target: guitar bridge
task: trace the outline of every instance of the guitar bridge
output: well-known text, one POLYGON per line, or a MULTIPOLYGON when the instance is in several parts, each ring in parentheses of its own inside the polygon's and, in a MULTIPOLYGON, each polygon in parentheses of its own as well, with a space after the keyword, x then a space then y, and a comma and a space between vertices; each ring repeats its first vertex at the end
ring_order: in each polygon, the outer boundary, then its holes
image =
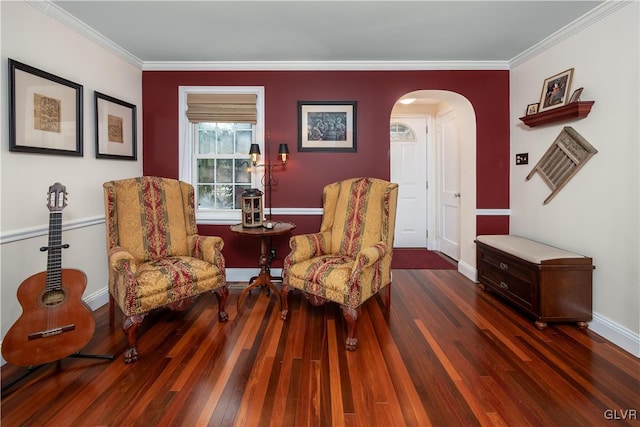
POLYGON ((32 333, 27 336, 29 341, 37 339, 45 338, 54 336, 59 335, 65 332, 75 330, 75 324, 68 325, 43 331, 32 333))

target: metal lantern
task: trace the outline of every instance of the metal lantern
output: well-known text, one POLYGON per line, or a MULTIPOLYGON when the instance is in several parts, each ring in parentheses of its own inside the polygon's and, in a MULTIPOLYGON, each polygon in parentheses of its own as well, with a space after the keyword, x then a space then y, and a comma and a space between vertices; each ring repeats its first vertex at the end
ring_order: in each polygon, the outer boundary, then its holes
POLYGON ((263 226, 263 222, 264 214, 263 216, 262 198, 263 192, 258 189, 252 188, 244 191, 241 196, 242 210, 242 221, 243 227, 247 227, 251 228, 263 226))

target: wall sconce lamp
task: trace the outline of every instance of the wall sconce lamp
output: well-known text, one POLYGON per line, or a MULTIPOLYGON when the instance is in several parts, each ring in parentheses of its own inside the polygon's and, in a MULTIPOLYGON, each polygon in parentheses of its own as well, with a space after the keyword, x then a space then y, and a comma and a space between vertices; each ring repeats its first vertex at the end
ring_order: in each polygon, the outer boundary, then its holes
POLYGON ((260 154, 260 149, 258 144, 252 143, 250 147, 250 151, 249 152, 253 166, 257 166, 258 157, 261 153, 260 154))
MULTIPOLYGON (((265 174, 263 178, 262 183, 266 190, 266 194, 268 198, 268 213, 269 219, 271 219, 271 198, 273 185, 277 184, 278 182, 276 178, 272 176, 272 169, 279 164, 270 164, 268 155, 269 149, 269 136, 267 136, 267 142, 266 146, 267 154, 264 164, 258 164, 259 157, 261 154, 259 144, 251 144, 249 153, 253 167, 263 167, 265 170, 265 174)), ((278 157, 283 168, 285 168, 290 152, 286 143, 280 143, 278 150, 278 157)))
MULTIPOLYGON (((278 156, 283 166, 286 166, 287 161, 290 153, 288 148, 288 144, 284 143, 280 143, 278 150, 278 156)), ((253 166, 257 166, 258 158, 261 154, 260 149, 258 144, 253 143, 250 147, 250 151, 249 152, 253 166)))
POLYGON ((280 145, 279 143, 278 155, 284 167, 286 164, 289 153, 288 145, 285 143, 281 143, 280 145))

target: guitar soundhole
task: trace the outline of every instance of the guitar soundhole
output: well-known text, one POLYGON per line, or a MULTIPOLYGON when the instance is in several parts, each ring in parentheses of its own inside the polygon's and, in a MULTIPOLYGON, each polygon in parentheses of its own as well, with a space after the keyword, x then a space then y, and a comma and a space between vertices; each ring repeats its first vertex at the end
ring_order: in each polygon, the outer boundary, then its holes
POLYGON ((56 306, 61 304, 65 301, 67 296, 63 289, 53 290, 46 291, 42 295, 41 301, 44 307, 51 307, 56 306))

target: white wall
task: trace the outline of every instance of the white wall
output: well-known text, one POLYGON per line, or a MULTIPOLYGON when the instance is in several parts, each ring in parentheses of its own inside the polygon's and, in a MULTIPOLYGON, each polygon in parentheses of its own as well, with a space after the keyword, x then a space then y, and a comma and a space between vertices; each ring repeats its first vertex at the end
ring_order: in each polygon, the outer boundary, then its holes
POLYGON ((0 166, 0 239, 1 291, 0 296, 1 318, 1 336, 5 334, 21 313, 21 308, 16 299, 16 289, 25 278, 35 273, 46 270, 46 254, 37 248, 47 245, 49 215, 45 197, 49 186, 56 182, 64 183, 69 194, 68 205, 63 212, 63 241, 70 244, 70 248, 62 251, 62 268, 74 268, 87 272, 88 284, 84 296, 93 309, 107 301, 107 289, 106 250, 102 185, 104 181, 142 175, 142 75, 141 68, 110 52, 24 1, 1 1, 0 5, 1 25, 1 63, 0 166), (76 157, 9 152, 8 128, 8 57, 83 85, 84 127, 83 157, 76 157), (94 90, 127 102, 137 105, 137 129, 138 161, 95 159, 95 129, 94 90))
POLYGON ((590 328, 634 354, 640 357, 640 209, 640 180, 638 171, 640 162, 639 55, 639 2, 630 2, 594 24, 512 69, 511 76, 511 157, 513 162, 510 184, 511 215, 510 232, 592 257, 595 265, 593 289, 594 320, 590 328), (544 79, 570 68, 574 68, 572 88, 585 87, 581 99, 596 101, 588 118, 532 128, 527 127, 517 118, 524 115, 526 105, 539 101, 544 79), (529 182, 524 179, 565 126, 572 126, 599 151, 546 206, 542 203, 551 192, 537 173, 529 182), (529 153, 529 165, 515 166, 515 153, 529 153))

